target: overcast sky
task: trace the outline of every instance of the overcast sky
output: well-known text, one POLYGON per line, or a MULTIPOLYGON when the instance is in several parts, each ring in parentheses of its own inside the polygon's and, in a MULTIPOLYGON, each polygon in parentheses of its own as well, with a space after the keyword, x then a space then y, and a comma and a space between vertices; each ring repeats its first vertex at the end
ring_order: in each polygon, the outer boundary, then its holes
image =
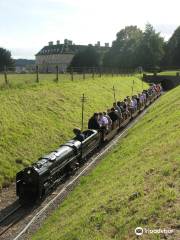
POLYGON ((35 54, 45 45, 50 41, 54 41, 59 40, 63 43, 64 38, 70 39, 77 44, 93 44, 99 41, 103 44, 108 41, 111 44, 116 37, 116 33, 121 29, 128 25, 136 25, 142 29, 144 29, 145 24, 148 22, 152 24, 157 31, 161 32, 161 35, 168 39, 176 28, 180 25, 180 1, 176 0, 167 1, 163 0, 0 0, 0 46, 10 50, 14 58, 26 58, 33 59, 35 54))

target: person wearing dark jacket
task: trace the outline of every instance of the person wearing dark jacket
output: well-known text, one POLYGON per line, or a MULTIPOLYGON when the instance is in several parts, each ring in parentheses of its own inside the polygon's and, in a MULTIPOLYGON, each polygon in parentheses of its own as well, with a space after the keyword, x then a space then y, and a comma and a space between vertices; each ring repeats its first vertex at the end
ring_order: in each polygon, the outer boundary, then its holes
POLYGON ((108 114, 112 121, 112 122, 116 122, 114 121, 118 120, 119 116, 118 118, 118 113, 116 113, 115 108, 111 108, 111 111, 108 111, 108 114))
POLYGON ((79 141, 82 142, 85 140, 85 136, 81 131, 79 128, 74 128, 73 131, 76 136, 75 138, 79 141))
POLYGON ((98 113, 94 113, 94 114, 89 120, 88 125, 88 129, 100 129, 100 126, 98 122, 98 113))

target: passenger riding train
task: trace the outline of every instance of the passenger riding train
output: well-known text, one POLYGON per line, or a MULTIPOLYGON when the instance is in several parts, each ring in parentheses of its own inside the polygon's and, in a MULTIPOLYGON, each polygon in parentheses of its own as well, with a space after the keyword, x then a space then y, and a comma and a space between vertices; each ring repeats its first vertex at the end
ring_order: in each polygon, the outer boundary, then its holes
MULTIPOLYGON (((137 96, 133 96, 131 100, 127 99, 127 108, 121 116, 118 116, 117 120, 116 120, 106 127, 104 126, 99 128, 93 129, 89 129, 82 132, 83 138, 81 141, 77 136, 66 143, 62 145, 57 149, 53 151, 49 154, 39 158, 37 162, 30 166, 17 173, 16 178, 16 193, 19 198, 20 203, 23 205, 31 204, 43 199, 46 196, 61 182, 64 180, 67 175, 78 168, 81 164, 85 162, 88 155, 92 153, 98 148, 103 146, 104 143, 111 140, 118 132, 118 131, 124 127, 134 118, 158 97, 161 95, 161 87, 158 85, 153 85, 147 90, 143 91, 145 98, 140 101, 137 106, 133 106, 133 97, 137 99, 137 96)), ((139 100, 141 96, 140 94, 139 100)))

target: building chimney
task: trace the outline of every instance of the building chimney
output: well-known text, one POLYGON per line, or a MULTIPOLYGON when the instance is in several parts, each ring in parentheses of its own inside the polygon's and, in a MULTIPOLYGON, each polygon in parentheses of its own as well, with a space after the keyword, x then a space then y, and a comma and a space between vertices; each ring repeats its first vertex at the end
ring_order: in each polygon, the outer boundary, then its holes
POLYGON ((105 43, 105 47, 109 47, 109 43, 105 43))
POLYGON ((70 40, 68 40, 68 45, 72 45, 72 41, 70 40))
POLYGON ((60 41, 58 39, 56 43, 57 43, 58 46, 60 43, 60 41))
POLYGON ((53 41, 50 41, 49 44, 49 46, 52 46, 53 45, 53 41))
POLYGON ((64 44, 68 44, 68 39, 64 39, 64 44))
POLYGON ((100 47, 100 41, 97 41, 97 46, 100 47))

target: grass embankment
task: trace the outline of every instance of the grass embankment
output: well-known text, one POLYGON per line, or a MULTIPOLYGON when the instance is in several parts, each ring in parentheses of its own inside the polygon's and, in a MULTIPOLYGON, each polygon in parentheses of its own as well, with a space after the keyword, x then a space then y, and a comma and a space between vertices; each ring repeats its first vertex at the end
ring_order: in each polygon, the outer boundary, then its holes
MULTIPOLYGON (((180 117, 180 86, 162 97, 134 127, 129 131, 127 136, 122 140, 88 176, 82 177, 80 183, 59 208, 45 223, 32 239, 35 240, 45 239, 52 240, 85 240, 136 239, 134 229, 139 226, 151 229, 176 229, 175 235, 167 239, 179 239, 177 236, 178 232, 180 216, 179 193, 180 183, 179 179, 180 175, 180 141, 179 137, 180 131, 180 125, 179 121, 180 117)), ((165 236, 156 234, 144 234, 142 239, 166 239, 165 236)))
MULTIPOLYGON (((117 99, 131 94, 131 88, 133 79, 135 79, 134 93, 141 89, 141 81, 135 77, 96 77, 95 79, 89 78, 82 80, 77 80, 73 82, 69 80, 57 83, 53 82, 42 82, 31 85, 23 85, 19 88, 15 88, 5 89, 0 91, 0 111, 1 115, 0 122, 0 187, 9 183, 14 177, 16 172, 38 159, 42 155, 51 151, 67 140, 72 136, 72 128, 76 126, 81 126, 81 105, 80 98, 83 92, 88 99, 85 105, 85 126, 87 126, 87 121, 94 111, 101 111, 106 109, 112 105, 113 99, 113 94, 112 87, 115 86, 117 99)), ((148 85, 144 83, 144 88, 148 85)))
MULTIPOLYGON (((177 71, 163 71, 156 74, 159 75, 165 75, 172 76, 176 76, 177 73, 180 73, 180 70, 175 70, 177 71)), ((147 75, 153 75, 153 73, 151 73, 147 72, 147 75)))
POLYGON ((175 70, 177 71, 164 71, 157 74, 164 75, 169 75, 176 76, 177 73, 180 72, 179 70, 175 70))

